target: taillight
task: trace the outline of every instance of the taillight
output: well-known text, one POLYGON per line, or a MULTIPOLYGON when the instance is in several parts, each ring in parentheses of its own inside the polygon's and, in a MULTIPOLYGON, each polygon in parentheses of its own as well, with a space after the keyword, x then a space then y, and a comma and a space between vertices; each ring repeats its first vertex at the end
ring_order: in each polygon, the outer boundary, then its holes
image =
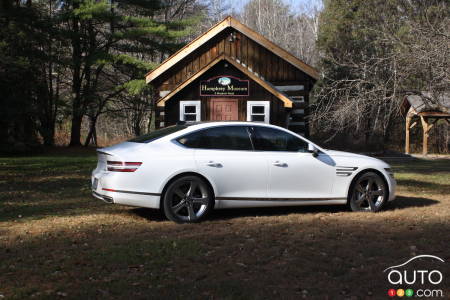
POLYGON ((130 162, 112 161, 107 161, 107 169, 108 171, 121 172, 135 172, 142 164, 142 162, 130 162))

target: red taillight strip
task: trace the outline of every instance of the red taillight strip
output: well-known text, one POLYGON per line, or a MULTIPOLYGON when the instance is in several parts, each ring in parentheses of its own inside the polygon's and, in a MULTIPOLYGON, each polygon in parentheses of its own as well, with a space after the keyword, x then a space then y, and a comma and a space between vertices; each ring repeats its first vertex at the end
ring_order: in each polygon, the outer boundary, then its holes
POLYGON ((138 169, 136 168, 120 168, 108 167, 107 169, 108 171, 123 172, 134 172, 138 169))
MULTIPOLYGON (((103 188, 103 190, 108 191, 119 193, 126 193, 133 194, 144 195, 159 196, 162 194, 158 193, 153 193, 143 192, 133 191, 119 190, 109 189, 103 188)), ((101 196, 103 196, 102 194, 101 196)))
POLYGON ((107 164, 110 165, 123 165, 123 162, 119 161, 107 161, 107 164))

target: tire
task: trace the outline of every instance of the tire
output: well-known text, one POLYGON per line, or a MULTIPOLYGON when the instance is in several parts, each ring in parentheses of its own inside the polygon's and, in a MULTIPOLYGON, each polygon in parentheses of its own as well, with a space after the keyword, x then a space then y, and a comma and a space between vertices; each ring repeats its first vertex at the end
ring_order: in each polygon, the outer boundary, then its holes
POLYGON ((191 175, 186 175, 175 180, 169 184, 164 194, 163 203, 164 213, 168 219, 177 223, 195 223, 203 220, 214 207, 214 198, 213 193, 210 187, 202 178, 191 175))
POLYGON ((388 188, 386 183, 381 176, 374 172, 366 172, 357 177, 353 183, 349 195, 349 205, 352 211, 359 212, 377 212, 381 210, 387 201, 388 195, 388 188))

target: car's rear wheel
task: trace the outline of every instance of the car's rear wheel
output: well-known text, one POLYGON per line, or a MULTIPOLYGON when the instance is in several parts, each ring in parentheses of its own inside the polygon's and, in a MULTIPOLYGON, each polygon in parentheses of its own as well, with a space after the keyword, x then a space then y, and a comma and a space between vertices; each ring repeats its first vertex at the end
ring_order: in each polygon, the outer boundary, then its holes
POLYGON ((350 193, 350 197, 349 201, 350 207, 353 211, 363 211, 376 212, 382 209, 383 206, 387 200, 388 194, 388 189, 385 182, 377 173, 371 172, 366 172, 357 178, 353 184, 350 193))
POLYGON ((191 223, 198 222, 206 217, 209 212, 213 209, 214 203, 213 193, 210 187, 204 180, 196 176, 188 175, 179 178, 170 183, 166 190, 163 200, 164 213, 168 219, 178 223, 191 223))

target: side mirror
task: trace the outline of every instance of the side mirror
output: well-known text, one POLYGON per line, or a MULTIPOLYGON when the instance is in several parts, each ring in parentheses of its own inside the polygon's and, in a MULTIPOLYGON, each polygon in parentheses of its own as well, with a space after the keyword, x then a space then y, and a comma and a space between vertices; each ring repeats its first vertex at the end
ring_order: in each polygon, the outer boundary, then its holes
POLYGON ((308 152, 312 153, 313 157, 317 157, 319 154, 319 150, 312 144, 308 144, 308 152))

